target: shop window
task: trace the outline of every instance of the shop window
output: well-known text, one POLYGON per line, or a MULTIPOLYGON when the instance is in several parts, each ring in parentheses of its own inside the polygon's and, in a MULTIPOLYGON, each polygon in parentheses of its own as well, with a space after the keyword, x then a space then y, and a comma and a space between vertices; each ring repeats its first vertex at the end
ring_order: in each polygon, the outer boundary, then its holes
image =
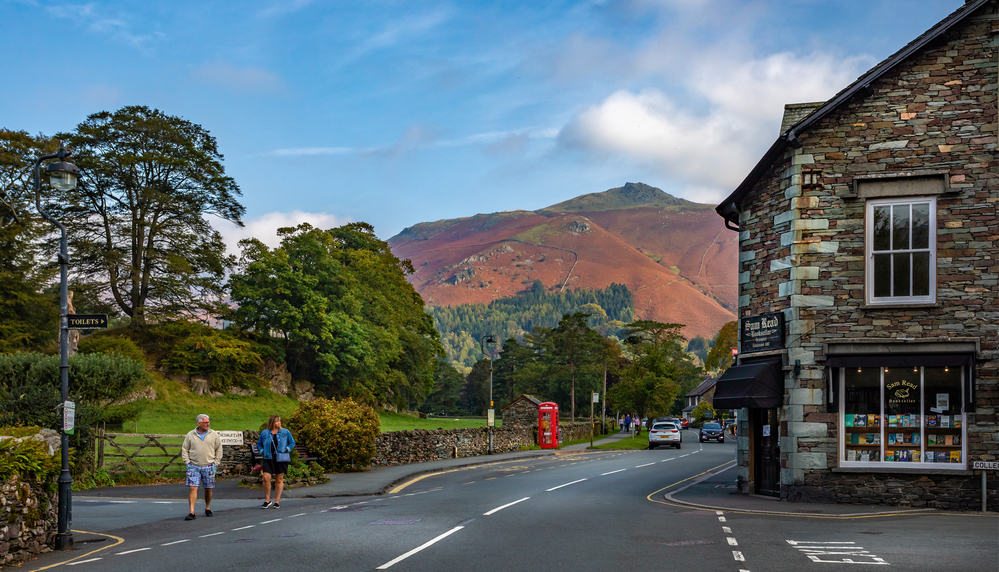
POLYGON ((963 385, 964 367, 913 367, 839 368, 842 400, 840 426, 842 466, 925 466, 932 464, 933 468, 963 469, 965 465, 965 429, 963 385))
POLYGON ((935 233, 936 217, 935 198, 897 198, 870 200, 867 204, 866 229, 866 271, 867 303, 872 304, 924 303, 935 302, 936 237, 935 233))

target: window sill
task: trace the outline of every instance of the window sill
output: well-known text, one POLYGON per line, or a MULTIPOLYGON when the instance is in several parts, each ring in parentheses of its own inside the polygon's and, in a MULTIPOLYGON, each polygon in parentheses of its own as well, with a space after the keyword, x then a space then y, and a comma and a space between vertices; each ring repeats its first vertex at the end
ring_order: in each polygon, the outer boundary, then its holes
POLYGON ((879 473, 902 474, 945 475, 972 476, 974 472, 967 469, 964 463, 954 463, 954 468, 947 468, 931 466, 934 464, 923 464, 926 466, 896 466, 900 463, 871 463, 866 465, 854 465, 834 467, 830 470, 835 473, 879 473))
POLYGON ((865 310, 882 310, 905 309, 938 308, 943 306, 938 302, 921 302, 919 303, 899 303, 895 304, 889 303, 884 303, 874 304, 866 303, 860 307, 865 310))

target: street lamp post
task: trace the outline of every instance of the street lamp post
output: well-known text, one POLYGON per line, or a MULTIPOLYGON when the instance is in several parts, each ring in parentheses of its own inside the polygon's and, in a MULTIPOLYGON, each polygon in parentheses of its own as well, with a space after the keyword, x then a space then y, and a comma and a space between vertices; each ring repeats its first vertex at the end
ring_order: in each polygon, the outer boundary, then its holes
MULTIPOLYGON (((64 408, 69 400, 68 381, 69 366, 68 289, 68 267, 69 259, 66 227, 42 208, 40 198, 40 167, 42 162, 51 159, 60 159, 45 167, 52 187, 61 191, 67 191, 75 188, 80 172, 74 164, 63 161, 71 155, 72 151, 61 146, 58 152, 40 157, 34 162, 34 186, 36 207, 40 214, 60 230, 60 249, 58 259, 60 270, 60 370, 61 403, 64 408)), ((69 468, 69 444, 67 430, 64 422, 61 438, 61 453, 62 469, 58 481, 58 528, 54 546, 58 550, 70 550, 74 544, 71 529, 71 490, 72 480, 69 468)))
POLYGON ((493 409, 494 405, 493 398, 493 376, 492 347, 488 354, 485 349, 486 344, 495 344, 496 342, 494 335, 487 335, 482 337, 480 346, 483 354, 487 356, 489 360, 489 409, 487 413, 489 417, 488 426, 488 453, 493 455, 493 437, 494 413, 493 409))

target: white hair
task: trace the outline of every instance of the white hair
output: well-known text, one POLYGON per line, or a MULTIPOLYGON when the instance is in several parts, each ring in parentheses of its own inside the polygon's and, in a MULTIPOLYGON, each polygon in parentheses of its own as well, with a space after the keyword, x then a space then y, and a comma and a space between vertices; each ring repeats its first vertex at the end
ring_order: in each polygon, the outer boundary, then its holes
POLYGON ((196 422, 200 423, 203 419, 210 419, 209 415, 205 414, 202 413, 197 416, 196 421, 196 422))

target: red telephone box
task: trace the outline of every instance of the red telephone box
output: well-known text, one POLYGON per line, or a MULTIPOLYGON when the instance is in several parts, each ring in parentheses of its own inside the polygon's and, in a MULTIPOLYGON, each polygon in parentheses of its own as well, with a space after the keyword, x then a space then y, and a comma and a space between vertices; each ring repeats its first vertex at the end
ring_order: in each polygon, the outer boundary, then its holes
POLYGON ((550 402, 539 403, 539 419, 538 436, 539 446, 543 449, 551 449, 558 448, 559 443, 558 436, 558 404, 550 402))

